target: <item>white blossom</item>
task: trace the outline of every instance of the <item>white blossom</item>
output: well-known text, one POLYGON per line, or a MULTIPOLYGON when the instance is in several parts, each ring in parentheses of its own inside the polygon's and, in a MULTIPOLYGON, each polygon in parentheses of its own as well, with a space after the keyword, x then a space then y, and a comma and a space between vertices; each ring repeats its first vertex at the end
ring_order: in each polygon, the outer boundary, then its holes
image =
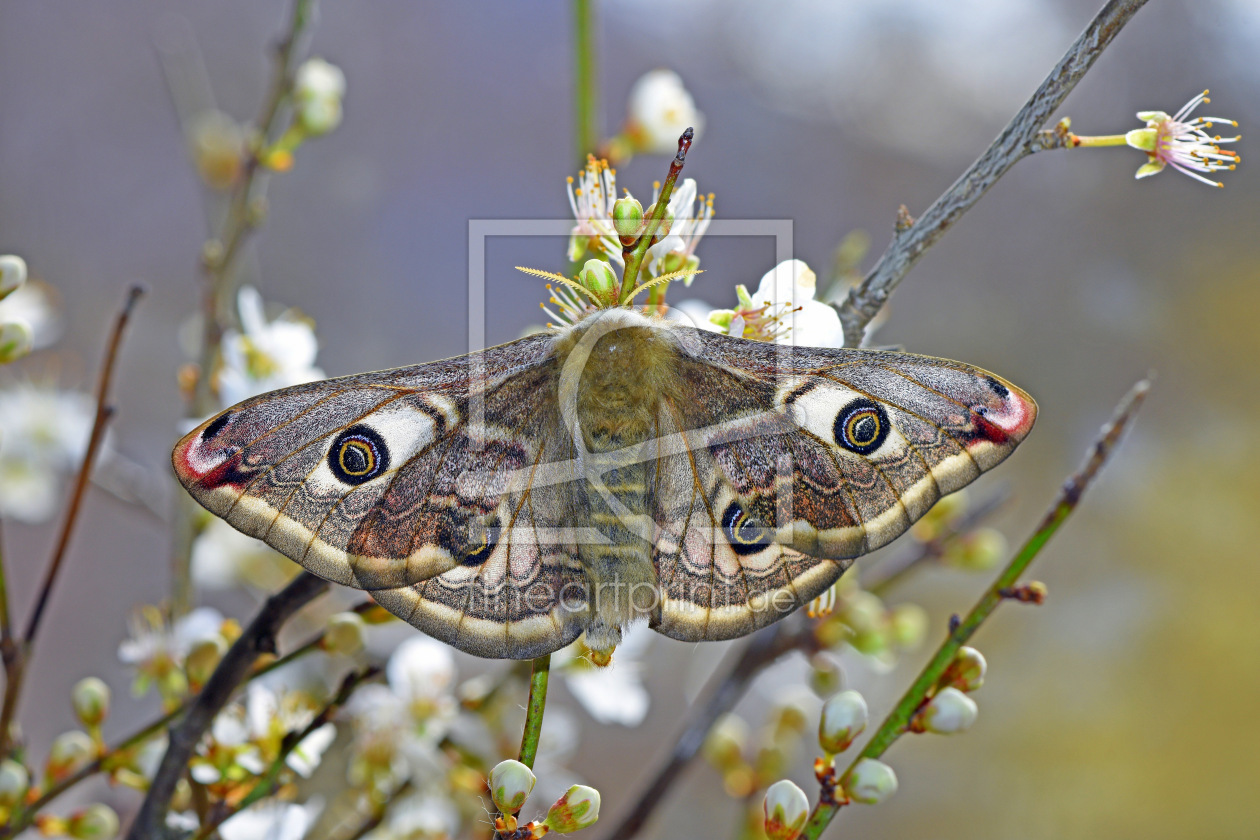
POLYGON ((302 840, 313 826, 323 808, 323 800, 319 797, 313 797, 305 803, 286 803, 273 800, 261 802, 230 817, 219 827, 218 832, 224 840, 302 840))
POLYGON ((1189 100, 1173 117, 1162 111, 1142 111, 1136 116, 1147 124, 1145 128, 1131 130, 1125 135, 1127 144, 1148 154, 1148 162, 1137 170, 1135 177, 1140 179, 1160 172, 1168 165, 1204 184, 1222 187, 1222 183, 1205 177, 1199 173, 1210 173, 1234 169, 1239 160, 1238 154, 1228 150, 1222 150, 1218 144, 1236 142, 1241 136, 1224 138, 1207 133, 1217 122, 1237 127, 1237 121, 1220 117, 1202 116, 1189 119, 1189 115, 1201 104, 1209 101, 1206 90, 1189 100))
MULTIPOLYGON (((674 217, 670 232, 659 242, 649 248, 645 261, 649 275, 657 276, 682 267, 682 262, 693 256, 696 248, 709 226, 714 214, 712 193, 706 196, 699 195, 696 181, 688 177, 672 192, 667 211, 674 217), (676 267, 671 265, 663 271, 662 261, 670 254, 677 255, 674 261, 680 264, 676 267)), ((693 278, 689 276, 682 281, 689 286, 693 278)))
POLYGON ((817 289, 816 275, 804 261, 793 259, 779 264, 764 275, 752 297, 754 306, 769 304, 771 313, 777 316, 790 329, 774 338, 775 343, 800 346, 837 347, 843 346, 843 331, 837 312, 829 305, 814 299, 817 289))
POLYGON ((65 474, 77 468, 85 452, 94 414, 94 403, 86 394, 20 381, 0 390, 0 515, 28 522, 43 521, 52 515, 62 497, 62 480, 65 474))
POLYGON ((625 726, 638 726, 646 716, 650 703, 650 697, 643 683, 641 659, 651 641, 651 633, 647 625, 635 625, 626 634, 617 648, 610 665, 600 668, 576 659, 576 648, 572 645, 555 654, 553 669, 562 676, 568 689, 595 720, 601 723, 615 723, 625 726))
POLYGON ((226 330, 222 341, 223 367, 218 376, 218 388, 221 401, 227 406, 264 392, 325 378, 324 372, 314 365, 318 347, 311 322, 292 310, 270 321, 265 317, 263 301, 256 289, 246 286, 237 295, 241 330, 226 330))
POLYGON ((218 518, 213 518, 194 541, 191 556, 191 572, 194 585, 210 590, 221 590, 247 583, 266 591, 274 590, 288 581, 299 570, 292 562, 260 541, 242 533, 218 518))
POLYGON ((676 151, 679 138, 686 128, 692 127, 698 137, 703 127, 704 119, 679 75, 671 69, 661 68, 647 73, 637 80, 629 95, 629 132, 640 150, 655 153, 672 154, 676 151))
POLYGON ((309 135, 321 135, 335 129, 342 121, 342 102, 346 88, 346 77, 341 69, 321 58, 311 58, 300 66, 295 75, 293 98, 295 103, 297 120, 309 135))

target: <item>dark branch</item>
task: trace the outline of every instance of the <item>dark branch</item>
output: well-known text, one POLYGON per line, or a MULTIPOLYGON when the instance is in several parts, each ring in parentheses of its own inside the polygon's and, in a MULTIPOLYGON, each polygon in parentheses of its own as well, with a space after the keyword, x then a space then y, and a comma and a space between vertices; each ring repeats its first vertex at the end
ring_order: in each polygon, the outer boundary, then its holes
POLYGON ((678 776, 699 752, 709 731, 716 720, 733 709, 756 676, 785 653, 797 649, 809 650, 816 645, 811 624, 799 613, 757 633, 748 642, 730 671, 724 676, 703 706, 696 706, 668 759, 653 775, 651 783, 634 802, 606 840, 628 840, 640 832, 650 816, 672 789, 678 776))
POLYGON ((898 225, 890 244, 871 271, 837 308, 844 330, 846 346, 857 347, 863 340, 866 327, 886 302, 895 288, 925 252, 1008 170, 1021 158, 1047 147, 1040 135, 1042 127, 1121 29, 1147 1, 1143 0, 1110 0, 1096 16, 1026 103, 984 153, 911 226, 898 225))
POLYGON ((304 571, 282 591, 268 598, 259 612, 226 654, 187 713, 171 730, 167 749, 140 810, 128 833, 128 840, 155 840, 166 836, 165 820, 176 785, 201 738, 219 712, 226 705, 237 686, 247 677, 260 653, 274 653, 277 633, 288 618, 328 588, 328 582, 304 571))

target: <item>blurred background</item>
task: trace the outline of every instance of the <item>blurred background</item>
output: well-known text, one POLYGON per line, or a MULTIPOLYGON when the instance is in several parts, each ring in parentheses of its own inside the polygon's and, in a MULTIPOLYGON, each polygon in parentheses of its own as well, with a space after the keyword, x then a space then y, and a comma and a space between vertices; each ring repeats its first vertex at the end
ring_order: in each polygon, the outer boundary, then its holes
MULTIPOLYGON (((976 486, 976 498, 1007 482, 1014 495, 993 522, 1016 544, 1024 538, 1126 388, 1150 370, 1159 377, 1133 432, 1073 519, 1032 569, 1051 594, 1042 608, 1004 607, 974 640, 990 661, 977 724, 965 737, 907 737, 889 753, 901 791, 884 806, 845 808, 831 834, 870 837, 1256 837, 1259 833, 1260 560, 1253 542, 1260 496, 1258 180, 1246 162, 1216 190, 1171 171, 1135 182, 1143 154, 1121 148, 1041 153, 1018 164, 920 263, 897 291, 874 341, 984 366, 1030 391, 1042 409, 1035 432, 1008 463, 976 486)), ((76 678, 96 672, 115 689, 115 734, 151 719, 157 701, 129 702, 130 674, 117 660, 129 610, 169 593, 169 450, 181 431, 180 329, 196 311, 209 202, 188 156, 177 105, 198 95, 199 61, 218 108, 244 122, 258 113, 270 75, 269 50, 288 17, 286 2, 151 0, 102 5, 49 0, 0 4, 0 253, 18 253, 58 295, 63 338, 7 376, 90 389, 112 315, 131 281, 148 286, 118 368, 112 444, 154 510, 91 490, 26 691, 21 721, 34 753, 74 722, 67 695, 76 678)), ((345 122, 300 149, 292 171, 271 176, 268 215, 241 268, 267 301, 298 308, 317 324, 320 368, 334 376, 466 353, 467 220, 570 217, 563 179, 578 172, 573 120, 572 23, 568 4, 388 3, 323 3, 310 50, 345 70, 345 122)), ((634 80, 660 66, 680 74, 704 119, 684 173, 715 197, 717 219, 793 219, 795 254, 827 277, 840 239, 858 230, 871 237, 864 270, 886 246, 899 203, 917 215, 984 149, 1098 9, 1093 0, 822 2, 669 2, 607 2, 597 6, 599 118, 606 137, 620 130, 634 80)), ((1207 86, 1214 100, 1201 111, 1240 121, 1244 162, 1260 115, 1260 7, 1250 0, 1157 0, 1137 14, 1064 105, 1079 134, 1118 134, 1139 126, 1136 110, 1175 110, 1207 86)), ((640 663, 652 705, 639 727, 603 724, 576 710, 581 735, 568 767, 601 791, 609 826, 676 739, 679 720, 729 645, 687 645, 655 637, 640 663)), ((929 640, 888 671, 853 653, 842 657, 848 684, 864 692, 878 721, 929 656, 951 613, 966 611, 989 577, 930 568, 888 596, 927 608, 929 640)), ((487 250, 487 338, 497 344, 541 321, 542 284, 511 269, 517 264, 564 272, 564 239, 494 239, 487 250)), ((662 805, 646 836, 736 836, 740 810, 715 771, 698 761, 662 805)), ((708 238, 699 249, 705 271, 686 294, 725 308, 775 264, 773 239, 708 238)), ((22 617, 56 533, 52 521, 4 523, 9 590, 22 617)), ((755 727, 806 665, 793 659, 759 681, 738 709, 755 727)), ((669 158, 644 153, 617 167, 618 184, 646 199, 669 158)), ((198 596, 243 619, 262 596, 218 593, 198 596)), ((786 773, 815 796, 808 742, 786 773)), ((459 654, 461 676, 492 667, 459 654)), ((123 791, 112 800, 124 815, 139 799, 123 791)))

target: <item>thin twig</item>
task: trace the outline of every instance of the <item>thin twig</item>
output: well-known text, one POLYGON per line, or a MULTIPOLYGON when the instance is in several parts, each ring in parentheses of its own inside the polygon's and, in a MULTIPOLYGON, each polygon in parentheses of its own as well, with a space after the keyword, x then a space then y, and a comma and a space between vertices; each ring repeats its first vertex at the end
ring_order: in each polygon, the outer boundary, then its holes
POLYGON ((50 559, 20 642, 9 637, 6 608, 5 637, 3 648, 6 682, 3 705, 0 709, 0 757, 8 753, 10 731, 20 699, 24 675, 34 649, 34 643, 71 539, 96 457, 104 438, 105 429, 114 412, 107 402, 122 339, 135 306, 145 291, 140 285, 129 287, 123 306, 116 318, 106 349, 96 392, 96 410, 86 449, 56 544, 50 559))
POLYGON ((361 684, 378 676, 383 670, 378 666, 369 666, 361 671, 349 674, 344 679, 337 693, 303 729, 289 732, 284 737, 277 755, 270 765, 241 800, 229 808, 222 802, 209 820, 205 820, 193 840, 204 840, 214 833, 223 822, 275 791, 289 756, 298 745, 317 730, 329 722, 334 714, 345 704, 353 693, 361 684))
MULTIPOLYGON (((261 163, 259 154, 280 129, 283 105, 291 92, 301 43, 316 14, 316 0, 294 0, 288 29, 276 49, 276 67, 269 91, 257 121, 258 139, 246 150, 241 177, 230 196, 226 217, 217 237, 205 243, 201 256, 203 279, 201 293, 202 337, 198 356, 199 370, 188 413, 191 418, 203 418, 219 408, 213 385, 215 368, 220 357, 222 340, 227 328, 235 322, 233 303, 235 296, 234 270, 237 258, 248 237, 261 224, 266 194, 265 180, 260 177, 261 163)), ((185 613, 193 603, 190 564, 197 509, 190 499, 183 497, 178 502, 171 561, 171 611, 176 617, 185 613)))
POLYGON ((671 162, 667 176, 656 199, 653 213, 644 219, 644 231, 637 243, 623 248, 623 274, 619 299, 638 286, 638 276, 648 250, 666 214, 674 185, 685 164, 685 159, 694 137, 694 130, 688 127, 679 138, 677 154, 671 162))
POLYGON ((1147 0, 1109 0, 1016 115, 982 155, 910 226, 898 226, 888 247, 871 271, 837 308, 844 331, 846 346, 857 347, 863 340, 866 327, 915 263, 1011 166, 1028 155, 1047 147, 1039 137, 1042 127, 1117 34, 1147 0))
POLYGON ((575 101, 575 128, 577 161, 580 170, 585 164, 587 155, 596 152, 601 142, 599 124, 597 64, 594 59, 595 49, 595 13, 592 0, 573 0, 575 101))
MULTIPOLYGON (((0 827, 0 840, 15 836, 31 824, 38 813, 56 798, 74 786, 101 771, 121 753, 157 734, 185 712, 197 698, 193 697, 174 709, 108 748, 96 759, 47 789, 37 799, 14 816, 10 825, 0 827)), ((291 663, 299 658, 319 649, 327 633, 321 631, 283 656, 276 658, 253 670, 243 682, 247 683, 291 663)), ((376 606, 375 602, 368 600, 357 605, 350 610, 361 614, 376 606)))
POLYGON ((790 651, 816 649, 817 645, 812 625, 800 615, 794 615, 758 632, 747 641, 732 667, 716 686, 703 706, 694 706, 695 711, 677 740, 667 760, 653 775, 650 784, 629 807, 606 840, 628 840, 640 832, 653 812, 673 788, 677 778, 699 752, 709 731, 716 720, 733 709, 755 677, 769 665, 790 651))
MULTIPOLYGON (((1150 381, 1145 379, 1138 382, 1119 404, 1113 417, 1093 444, 1082 467, 1067 480, 1039 526, 1019 550, 964 619, 952 623, 948 636, 860 753, 839 778, 843 786, 860 760, 880 758, 894 742, 909 730, 912 718, 928 699, 962 647, 1005 599, 1031 563, 1068 517, 1076 510, 1082 497, 1112 453, 1149 391, 1150 381)), ((816 840, 847 800, 842 796, 820 797, 801 836, 807 840, 816 840)))
POLYGON ((169 743, 143 803, 128 833, 129 840, 154 840, 165 835, 165 818, 177 783, 202 736, 220 710, 226 705, 235 689, 248 676, 259 654, 274 653, 277 632, 287 619, 329 587, 328 582, 304 571, 281 591, 268 599, 250 624, 227 652, 186 714, 170 732, 169 743))

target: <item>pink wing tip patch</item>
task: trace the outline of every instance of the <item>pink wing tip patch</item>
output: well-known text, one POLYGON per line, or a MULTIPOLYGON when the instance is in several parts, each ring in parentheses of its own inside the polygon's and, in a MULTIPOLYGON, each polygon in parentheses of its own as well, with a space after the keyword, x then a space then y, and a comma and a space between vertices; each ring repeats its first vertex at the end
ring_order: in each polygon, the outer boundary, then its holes
POLYGON ((978 433, 977 438, 998 445, 1021 442, 1028 434, 1035 422, 1037 414, 1037 404, 1027 393, 1016 387, 988 376, 987 381, 996 398, 985 404, 973 408, 973 419, 978 433))

